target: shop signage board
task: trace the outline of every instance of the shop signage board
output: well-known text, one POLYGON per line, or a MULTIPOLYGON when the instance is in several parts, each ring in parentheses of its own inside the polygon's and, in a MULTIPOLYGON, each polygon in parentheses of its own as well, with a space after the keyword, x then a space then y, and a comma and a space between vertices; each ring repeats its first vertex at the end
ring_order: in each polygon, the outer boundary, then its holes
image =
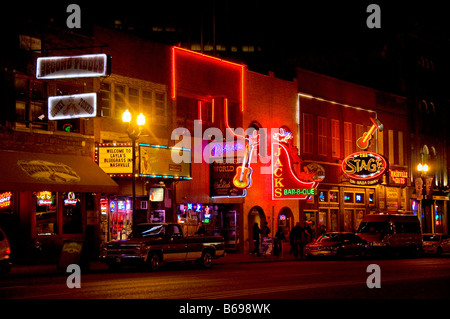
POLYGON ((180 163, 174 161, 173 158, 186 158, 191 159, 190 149, 183 149, 165 146, 143 144, 139 144, 139 168, 140 176, 147 177, 183 179, 191 179, 191 166, 190 162, 181 161, 180 163), (172 156, 172 152, 176 153, 177 156, 172 156))
POLYGON ((272 200, 305 200, 317 194, 317 187, 320 181, 316 179, 317 172, 309 172, 307 168, 302 174, 298 175, 293 169, 287 146, 281 143, 272 143, 272 200))
POLYGON ((41 57, 37 59, 36 77, 39 79, 53 79, 70 78, 93 77, 99 77, 108 76, 110 73, 110 58, 105 54, 87 54, 89 55, 71 56, 45 57, 41 57))
POLYGON ((58 120, 67 119, 82 118, 95 117, 97 114, 97 93, 87 93, 85 94, 79 94, 63 96, 54 96, 48 98, 48 116, 49 120, 58 120))
POLYGON ((227 162, 214 162, 210 164, 210 196, 215 198, 220 197, 242 197, 246 196, 247 192, 246 188, 239 188, 234 186, 233 181, 236 174, 238 168, 243 165, 236 159, 230 164, 228 158, 227 162))
POLYGON ((389 162, 381 155, 373 152, 365 151, 361 151, 349 155, 342 162, 341 168, 344 174, 349 180, 351 184, 362 185, 373 185, 379 183, 384 174, 389 170, 389 162))
POLYGON ((408 171, 398 170, 390 170, 389 172, 390 180, 390 184, 398 186, 407 186, 407 182, 409 177, 409 175, 408 171))
POLYGON ((110 174, 132 174, 132 165, 133 161, 132 150, 132 146, 111 146, 98 146, 97 160, 99 166, 105 173, 110 174))

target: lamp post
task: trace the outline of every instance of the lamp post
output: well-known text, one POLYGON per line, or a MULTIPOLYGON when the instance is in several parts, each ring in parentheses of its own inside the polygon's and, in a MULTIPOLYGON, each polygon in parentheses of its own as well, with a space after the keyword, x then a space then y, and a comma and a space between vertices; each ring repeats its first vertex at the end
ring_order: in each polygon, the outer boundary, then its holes
POLYGON ((139 138, 142 132, 142 128, 145 124, 145 117, 141 112, 137 117, 135 122, 132 122, 132 114, 127 109, 122 116, 122 121, 128 124, 126 131, 129 137, 132 141, 132 228, 134 231, 135 223, 134 224, 135 216, 135 209, 136 187, 136 174, 135 170, 136 166, 136 142, 139 138))
POLYGON ((418 172, 420 173, 420 177, 416 179, 416 192, 416 194, 418 189, 420 189, 420 194, 417 194, 419 200, 420 197, 420 206, 421 218, 423 215, 424 221, 422 221, 422 228, 427 228, 427 215, 423 203, 424 205, 424 193, 426 197, 426 193, 427 195, 426 189, 427 185, 426 184, 426 176, 429 169, 428 165, 425 163, 426 164, 419 163, 417 167, 418 172), (420 184, 418 188, 417 184, 420 184))

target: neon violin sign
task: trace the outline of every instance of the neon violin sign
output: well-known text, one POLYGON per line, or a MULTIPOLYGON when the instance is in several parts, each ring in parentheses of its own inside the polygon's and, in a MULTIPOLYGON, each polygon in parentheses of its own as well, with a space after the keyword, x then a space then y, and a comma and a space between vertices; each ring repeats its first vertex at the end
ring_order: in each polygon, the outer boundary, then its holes
POLYGON ((313 171, 309 171, 308 167, 304 167, 304 172, 297 175, 292 166, 292 162, 288 145, 293 137, 292 133, 288 132, 283 129, 280 129, 280 133, 276 133, 273 135, 272 152, 272 200, 305 200, 317 193, 317 187, 321 179, 317 177, 317 173, 313 171))

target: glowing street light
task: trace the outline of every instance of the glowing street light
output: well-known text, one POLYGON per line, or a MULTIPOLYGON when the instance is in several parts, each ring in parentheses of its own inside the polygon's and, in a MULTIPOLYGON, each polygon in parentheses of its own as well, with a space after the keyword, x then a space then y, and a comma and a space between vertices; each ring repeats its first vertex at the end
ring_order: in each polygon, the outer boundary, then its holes
POLYGON ((126 131, 129 137, 132 141, 132 229, 134 229, 135 223, 135 219, 136 185, 136 174, 135 170, 136 166, 136 142, 139 138, 146 120, 142 112, 136 117, 136 122, 132 122, 132 115, 128 109, 122 114, 122 121, 128 124, 126 131))

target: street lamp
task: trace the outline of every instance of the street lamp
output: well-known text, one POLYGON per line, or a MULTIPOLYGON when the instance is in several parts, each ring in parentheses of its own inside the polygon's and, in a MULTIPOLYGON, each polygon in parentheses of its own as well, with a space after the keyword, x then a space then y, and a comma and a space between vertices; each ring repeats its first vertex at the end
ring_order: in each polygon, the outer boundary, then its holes
POLYGON ((136 174, 135 170, 136 164, 136 142, 139 138, 142 132, 142 128, 145 124, 145 117, 141 112, 137 117, 135 123, 132 122, 132 115, 128 109, 122 114, 122 120, 124 123, 128 123, 126 131, 129 137, 132 141, 132 229, 134 229, 135 223, 134 224, 135 217, 135 213, 136 183, 136 174))
POLYGON ((426 184, 426 179, 427 173, 429 169, 428 165, 425 163, 426 164, 419 163, 417 167, 418 172, 420 173, 420 177, 416 179, 416 191, 417 197, 420 201, 420 214, 422 218, 420 218, 422 222, 422 228, 427 228, 427 219, 426 212, 424 208, 424 193, 426 197, 426 193, 427 195, 426 189, 427 185, 426 184), (424 220, 421 219, 424 218, 424 220))

